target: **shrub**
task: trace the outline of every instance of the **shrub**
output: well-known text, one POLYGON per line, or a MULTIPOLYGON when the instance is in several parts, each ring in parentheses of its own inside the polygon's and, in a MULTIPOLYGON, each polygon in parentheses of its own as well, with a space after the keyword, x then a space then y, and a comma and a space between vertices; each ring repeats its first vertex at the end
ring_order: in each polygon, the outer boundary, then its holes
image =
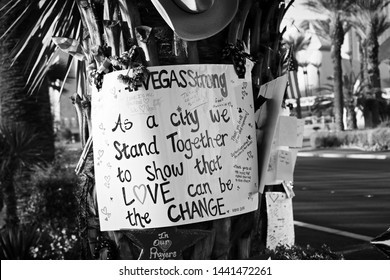
POLYGON ((33 259, 33 255, 31 249, 38 244, 40 237, 36 227, 28 226, 17 226, 11 227, 7 226, 0 230, 0 260, 26 260, 33 259))
POLYGON ((296 245, 290 246, 279 245, 273 250, 266 249, 257 256, 253 257, 260 259, 283 260, 342 260, 343 256, 340 254, 331 251, 331 250, 328 246, 324 244, 319 248, 314 248, 308 245, 304 248, 296 245))
POLYGON ((36 229, 41 237, 39 242, 32 250, 33 258, 40 259, 75 259, 79 258, 77 250, 78 241, 77 226, 78 204, 75 196, 75 192, 77 185, 77 177, 69 164, 69 157, 63 154, 63 150, 59 149, 54 163, 48 166, 41 168, 36 168, 30 175, 29 180, 24 180, 20 187, 19 193, 21 193, 21 222, 24 224, 35 224, 40 226, 36 229))
POLYGON ((79 242, 77 235, 74 230, 70 230, 65 228, 58 227, 57 229, 47 225, 38 230, 41 237, 39 242, 34 245, 31 249, 31 254, 34 259, 47 260, 72 260, 79 259, 80 255, 79 242))
POLYGON ((382 127, 384 128, 378 128, 372 131, 372 141, 376 147, 377 150, 388 150, 390 147, 390 129, 388 128, 382 127))
POLYGON ((312 148, 324 148, 335 147, 339 147, 341 144, 339 137, 336 133, 330 132, 317 132, 312 135, 310 140, 312 148))
POLYGON ((311 137, 310 142, 312 148, 324 148, 345 146, 346 147, 358 147, 367 150, 386 150, 390 148, 390 128, 380 128, 365 130, 346 131, 338 132, 320 132, 314 133, 311 137))
MULTIPOLYGON (((386 117, 378 126, 379 128, 383 128, 385 127, 390 128, 390 117, 386 117)), ((388 105, 388 110, 390 113, 390 105, 388 105)))

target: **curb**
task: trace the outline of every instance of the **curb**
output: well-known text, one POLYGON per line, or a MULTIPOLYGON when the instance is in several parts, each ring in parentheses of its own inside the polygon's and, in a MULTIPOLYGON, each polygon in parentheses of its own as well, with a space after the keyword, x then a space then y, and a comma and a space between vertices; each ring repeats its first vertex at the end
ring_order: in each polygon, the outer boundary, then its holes
POLYGON ((324 153, 306 152, 298 152, 298 156, 301 157, 312 157, 331 158, 340 158, 359 159, 369 159, 384 160, 390 158, 390 156, 384 155, 363 154, 344 154, 328 153, 324 153))

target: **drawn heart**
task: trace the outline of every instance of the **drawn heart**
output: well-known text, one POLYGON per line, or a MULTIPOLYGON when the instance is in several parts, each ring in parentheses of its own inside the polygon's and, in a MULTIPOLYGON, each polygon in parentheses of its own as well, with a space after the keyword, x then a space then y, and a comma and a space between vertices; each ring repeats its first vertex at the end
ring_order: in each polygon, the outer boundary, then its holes
POLYGON ((104 178, 107 183, 110 182, 110 178, 112 177, 109 176, 105 176, 104 178))
POLYGON ((159 246, 164 253, 171 247, 172 243, 172 241, 170 240, 163 240, 165 241, 160 241, 158 246, 159 246))
POLYGON ((145 113, 146 112, 148 107, 146 106, 148 105, 143 104, 138 106, 140 107, 139 108, 141 112, 145 113))
POLYGON ((149 98, 143 98, 143 102, 144 104, 148 104, 149 102, 149 98))
POLYGON ((135 196, 141 204, 143 204, 145 200, 146 196, 146 188, 144 184, 140 184, 142 185, 134 185, 133 190, 133 192, 135 196))
POLYGON ((99 157, 102 157, 104 153, 104 150, 99 150, 98 153, 99 157))
POLYGON ((108 213, 107 208, 108 207, 105 207, 101 209, 102 214, 106 215, 108 219, 109 217, 110 219, 111 213, 108 213))
POLYGON ((276 193, 272 193, 271 192, 270 197, 273 202, 276 202, 278 200, 279 196, 280 195, 276 193))

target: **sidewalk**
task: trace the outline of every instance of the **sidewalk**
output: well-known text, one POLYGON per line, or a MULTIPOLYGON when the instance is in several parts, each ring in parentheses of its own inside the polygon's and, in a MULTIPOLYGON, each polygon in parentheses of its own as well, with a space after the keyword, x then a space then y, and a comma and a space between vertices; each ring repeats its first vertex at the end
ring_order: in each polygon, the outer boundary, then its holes
POLYGON ((298 153, 298 157, 311 157, 334 158, 339 158, 362 159, 374 159, 383 160, 390 159, 390 150, 386 151, 378 151, 380 152, 372 151, 366 151, 359 148, 325 148, 313 149, 310 145, 308 139, 304 139, 303 147, 298 153))
POLYGON ((368 151, 364 151, 357 149, 342 149, 344 148, 336 149, 306 149, 299 150, 298 155, 300 157, 311 157, 334 158, 339 158, 362 159, 372 159, 383 160, 390 159, 390 151, 376 152, 368 151))
POLYGON ((309 244, 311 247, 319 249, 325 243, 332 251, 343 255, 346 260, 388 260, 389 258, 378 250, 372 245, 367 241, 363 241, 349 238, 325 232, 315 230, 295 225, 295 244, 305 248, 309 244))

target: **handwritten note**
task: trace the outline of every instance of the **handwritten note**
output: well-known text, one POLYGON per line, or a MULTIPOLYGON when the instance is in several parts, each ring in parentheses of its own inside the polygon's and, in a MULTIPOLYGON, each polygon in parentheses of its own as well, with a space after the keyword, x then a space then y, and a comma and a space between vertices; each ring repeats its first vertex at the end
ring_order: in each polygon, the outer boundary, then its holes
POLYGON ((179 65, 169 66, 149 67, 150 76, 139 88, 131 89, 117 80, 119 74, 126 75, 126 70, 105 74, 102 89, 93 94, 92 103, 96 184, 101 230, 140 229, 182 225, 232 216, 256 210, 258 203, 257 153, 251 80, 249 70, 244 80, 238 78, 232 65, 179 65))
POLYGON ((278 149, 276 150, 272 150, 267 170, 266 177, 266 184, 275 184, 279 183, 283 181, 293 181, 293 176, 294 166, 296 159, 296 155, 288 150, 284 150, 278 149))
POLYGON ((278 192, 266 192, 265 195, 266 199, 267 217, 267 233, 266 244, 267 248, 271 249, 275 249, 279 245, 288 245, 290 246, 294 244, 295 235, 294 234, 293 214, 292 205, 292 199, 287 197, 286 193, 278 192))
POLYGON ((277 146, 300 147, 302 148, 304 123, 302 119, 297 119, 296 117, 286 116, 279 116, 277 128, 275 134, 274 140, 275 140, 277 146))

